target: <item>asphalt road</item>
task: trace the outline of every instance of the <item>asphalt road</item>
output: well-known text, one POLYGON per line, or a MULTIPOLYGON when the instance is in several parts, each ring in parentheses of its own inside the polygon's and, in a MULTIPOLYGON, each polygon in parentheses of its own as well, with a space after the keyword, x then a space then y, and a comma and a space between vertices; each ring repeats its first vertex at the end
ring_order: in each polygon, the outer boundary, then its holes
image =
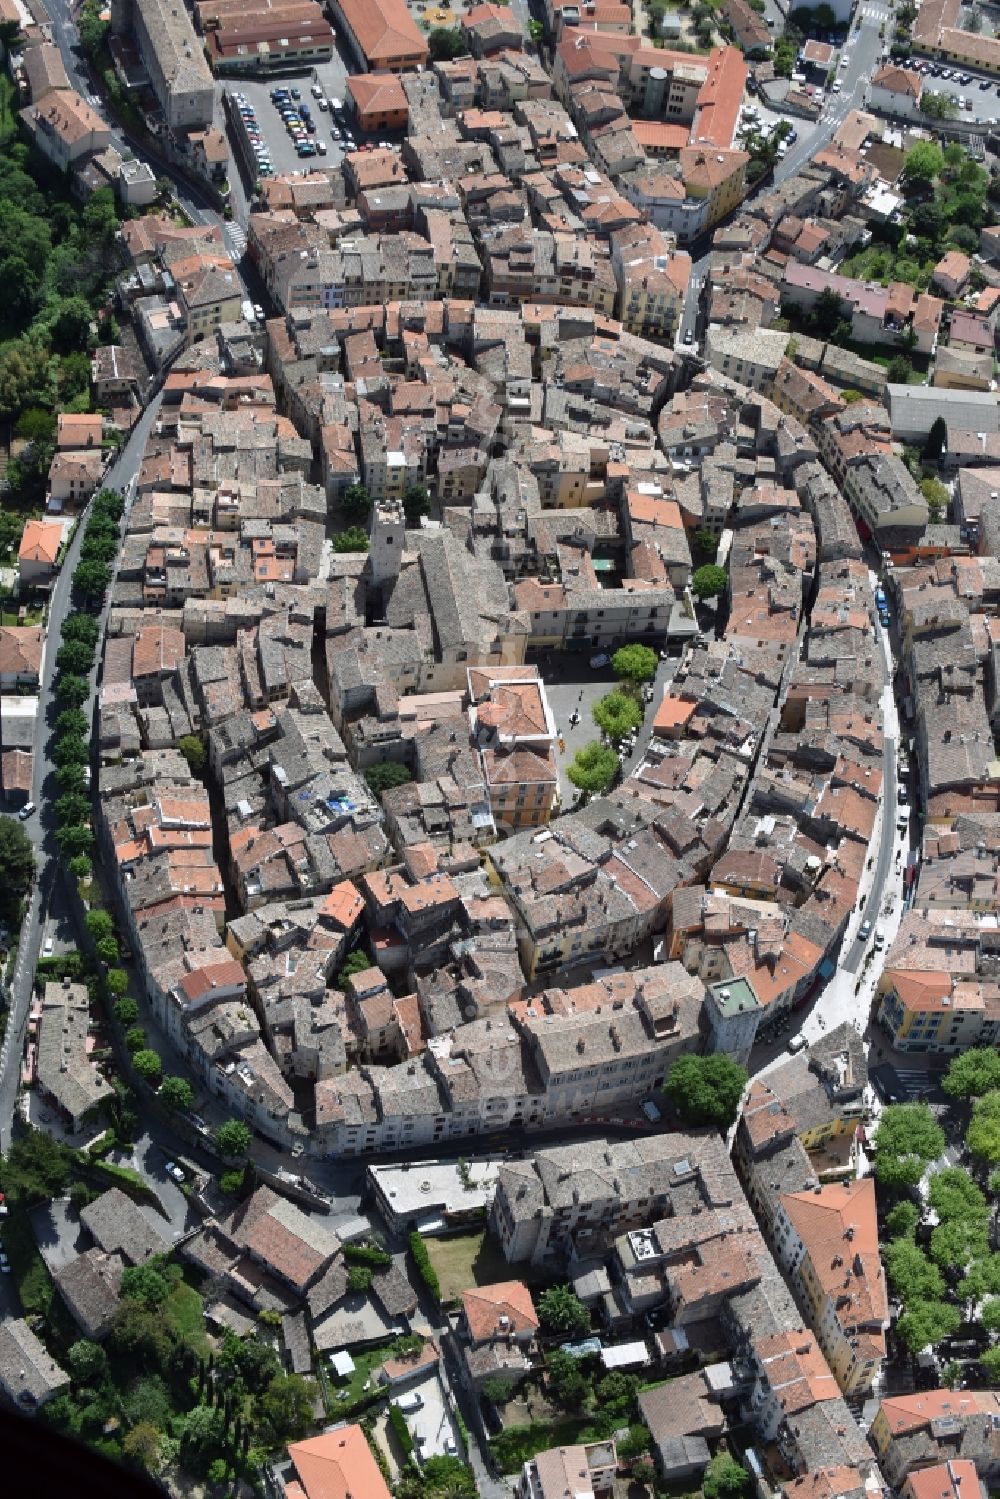
MULTIPOLYGON (((55 838, 54 802, 58 794, 52 753, 55 742, 54 724, 60 709, 53 693, 55 662, 63 621, 71 609, 71 582, 82 544, 88 510, 84 512, 52 591, 47 626, 49 646, 45 653, 33 748, 32 800, 39 809, 24 825, 36 849, 36 880, 29 909, 21 930, 17 963, 11 990, 11 1009, 4 1044, 0 1054, 0 1153, 9 1149, 24 1037, 43 925, 54 897, 61 857, 55 838)), ((143 413, 103 482, 103 486, 125 490, 137 472, 149 433, 161 404, 158 396, 143 413)), ((96 681, 96 664, 90 678, 91 698, 83 712, 91 711, 96 681)), ((103 641, 103 617, 101 638, 96 654, 99 662, 103 641)))

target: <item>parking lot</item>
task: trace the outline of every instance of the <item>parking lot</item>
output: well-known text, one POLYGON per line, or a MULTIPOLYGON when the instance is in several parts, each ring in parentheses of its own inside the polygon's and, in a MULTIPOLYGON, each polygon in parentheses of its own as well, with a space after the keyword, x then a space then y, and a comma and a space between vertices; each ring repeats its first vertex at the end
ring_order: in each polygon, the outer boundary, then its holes
POLYGON ((982 74, 971 73, 945 64, 918 57, 909 59, 907 66, 921 73, 925 92, 952 96, 958 106, 956 121, 969 123, 976 122, 994 126, 1000 113, 1000 84, 982 74), (965 99, 965 107, 960 103, 965 99))
MULTIPOLYGON (((329 110, 321 111, 311 91, 312 81, 306 77, 295 80, 266 81, 246 80, 232 83, 230 90, 239 103, 245 99, 254 116, 256 127, 269 154, 273 176, 330 164, 339 165, 343 152, 343 143, 336 142, 331 135, 333 118, 329 110), (276 86, 299 92, 300 99, 290 101, 294 106, 306 105, 317 129, 306 137, 317 145, 322 144, 324 151, 308 157, 300 157, 278 109, 269 96, 276 86)), ((235 134, 232 124, 226 121, 231 143, 235 134)), ((233 157, 243 165, 242 155, 234 148, 233 157)), ((342 99, 342 94, 331 97, 342 99)))

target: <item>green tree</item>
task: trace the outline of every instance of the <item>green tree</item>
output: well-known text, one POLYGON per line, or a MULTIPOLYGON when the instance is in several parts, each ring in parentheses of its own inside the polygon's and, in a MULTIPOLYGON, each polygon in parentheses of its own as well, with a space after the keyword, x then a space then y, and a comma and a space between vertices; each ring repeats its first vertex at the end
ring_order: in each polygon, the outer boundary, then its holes
POLYGON ((592 741, 577 752, 567 769, 567 777, 573 785, 587 796, 603 794, 611 785, 619 769, 619 761, 615 752, 598 741, 592 741))
POLYGON ((266 1421, 273 1435, 275 1445, 283 1445, 302 1436, 313 1421, 313 1403, 316 1391, 313 1383, 298 1375, 278 1374, 271 1379, 258 1404, 260 1416, 266 1421))
POLYGON ((893 357, 889 364, 887 372, 889 382, 895 384, 907 384, 912 373, 912 363, 903 353, 893 357))
POLYGON ((978 1302, 988 1295, 1000 1295, 1000 1253, 982 1255, 970 1269, 958 1288, 960 1297, 965 1300, 978 1302))
POLYGON ((919 1209, 909 1200, 903 1199, 896 1204, 886 1217, 886 1226, 892 1238, 913 1238, 921 1216, 919 1209))
POLYGON ((413 528, 419 527, 422 518, 430 513, 430 499, 426 488, 422 485, 410 485, 404 490, 402 503, 407 526, 413 528))
POLYGON ((372 966, 371 959, 363 949, 356 949, 344 960, 337 974, 337 987, 346 993, 347 980, 352 976, 372 966))
POLYGON ((63 622, 60 633, 63 641, 77 641, 95 648, 100 634, 98 622, 92 615, 75 613, 67 616, 63 622))
POLYGON ((113 998, 124 996, 128 985, 128 976, 124 969, 117 968, 111 968, 106 975, 106 984, 109 992, 113 998))
POLYGON ((359 526, 366 527, 368 523, 371 511, 371 498, 368 491, 361 483, 350 485, 345 489, 341 503, 344 518, 349 527, 359 526))
POLYGON ((170 1289, 167 1279, 151 1262, 138 1266, 128 1267, 123 1271, 121 1285, 121 1295, 138 1303, 149 1310, 154 1310, 162 1306, 166 1300, 170 1289))
POLYGON ((930 1242, 930 1254, 935 1263, 943 1269, 958 1272, 964 1271, 989 1250, 988 1223, 969 1217, 958 1217, 941 1223, 933 1229, 930 1242))
MULTIPOLYGON (((96 951, 99 958, 106 964, 117 964, 120 959, 120 952, 117 941, 111 937, 104 937, 96 945, 96 951)), ((93 842, 93 833, 88 827, 85 831, 90 835, 91 847, 93 842)), ((78 827, 68 830, 74 834, 78 833, 78 827)))
POLYGON ((684 1121, 691 1124, 713 1124, 727 1128, 735 1119, 748 1076, 747 1071, 724 1052, 708 1055, 684 1055, 675 1062, 667 1077, 664 1092, 671 1105, 684 1121))
POLYGON ((0 868, 3 872, 3 893, 0 897, 0 908, 6 906, 8 914, 31 885, 35 871, 35 853, 30 839, 19 821, 8 816, 0 816, 0 868))
POLYGON ((252 1141, 252 1134, 249 1128, 242 1120, 231 1119, 219 1125, 215 1131, 215 1141, 219 1150, 224 1156, 235 1159, 248 1154, 252 1141))
POLYGON ((96 908, 87 912, 85 919, 85 925, 89 934, 95 941, 113 935, 114 928, 112 918, 106 910, 96 908))
POLYGON ((165 1106, 172 1110, 179 1111, 187 1111, 193 1106, 194 1092, 191 1084, 186 1078, 176 1075, 169 1075, 163 1078, 158 1092, 158 1096, 165 1106))
POLYGON ((132 1055, 144 1049, 146 1042, 146 1031, 140 1026, 132 1026, 127 1032, 125 1038, 126 1047, 132 1055))
MULTIPOLYGON (((60 677, 55 692, 56 699, 62 706, 79 708, 89 697, 90 691, 88 682, 82 677, 75 674, 65 674, 60 677)), ((89 760, 89 748, 85 757, 89 760)))
POLYGON ((332 537, 332 546, 334 551, 340 553, 360 553, 367 552, 369 548, 369 536, 366 528, 355 526, 336 534, 332 537))
POLYGON ((898 1238, 883 1246, 883 1261, 890 1286, 905 1304, 923 1300, 936 1300, 943 1296, 945 1288, 943 1279, 937 1266, 931 1263, 924 1251, 910 1238, 898 1238))
POLYGON ((705 564, 694 572, 691 581, 692 591, 699 600, 706 600, 718 597, 725 592, 728 581, 728 576, 725 569, 715 564, 705 564))
POLYGON ((613 670, 618 678, 631 683, 639 684, 651 681, 655 678, 658 667, 658 659, 655 651, 647 646, 637 643, 621 647, 615 652, 612 660, 613 670))
POLYGON ((477 1499, 478 1489, 473 1471, 457 1457, 449 1455, 428 1457, 422 1464, 421 1479, 422 1486, 421 1499, 477 1499))
POLYGON ((944 418, 939 416, 935 419, 930 428, 922 452, 922 456, 925 461, 932 463, 939 462, 944 451, 947 440, 947 426, 944 418))
POLYGON ((238 1195, 241 1189, 243 1178, 243 1171, 235 1170, 222 1173, 219 1179, 220 1190, 227 1195, 234 1196, 238 1195))
MULTIPOLYGON (((83 795, 87 794, 88 788, 85 778, 84 768, 85 762, 72 762, 59 766, 56 772, 57 783, 62 790, 83 795)), ((89 861, 85 874, 90 874, 89 861)))
POLYGON ((929 518, 932 524, 937 524, 946 513, 949 501, 948 489, 938 479, 931 477, 927 477, 920 481, 920 488, 928 506, 929 518))
POLYGON ((213 1461, 222 1455, 226 1445, 226 1420, 224 1411, 218 1407, 197 1405, 184 1418, 181 1442, 181 1455, 184 1463, 197 1473, 205 1474, 213 1461))
POLYGON ((544 22, 534 19, 529 20, 527 29, 529 40, 537 46, 544 40, 545 34, 544 22))
POLYGON ((73 575, 72 586, 74 597, 85 606, 102 603, 110 582, 111 572, 107 563, 95 560, 80 560, 73 575))
POLYGON ((1000 1298, 994 1297, 984 1302, 979 1311, 979 1320, 982 1327, 992 1335, 1000 1334, 1000 1298))
POLYGON ((52 757, 55 764, 60 767, 71 765, 77 765, 82 766, 88 763, 90 755, 89 747, 86 740, 73 734, 66 734, 57 740, 52 757))
MULTIPOLYGON (((95 840, 93 830, 90 825, 80 825, 72 826, 59 826, 56 833, 56 841, 65 858, 71 860, 76 857, 87 854, 93 849, 95 840)), ((118 956, 117 946, 112 939, 104 939, 113 949, 106 961, 115 962, 118 956)))
POLYGON ((122 1452, 126 1461, 141 1471, 154 1476, 160 1469, 163 1438, 161 1431, 149 1422, 140 1422, 127 1432, 122 1441, 122 1452))
POLYGON ((987 1381, 992 1385, 1000 1384, 1000 1348, 991 1348, 980 1354, 979 1362, 987 1381))
POLYGON ((177 747, 185 759, 192 774, 196 776, 201 776, 205 769, 207 758, 205 745, 200 736, 192 734, 179 737, 177 747))
POLYGON ((90 804, 86 795, 80 792, 69 792, 56 799, 55 810, 57 822, 62 825, 73 825, 83 823, 90 814, 90 804))
POLYGON ((978 1221, 987 1222, 989 1218, 989 1208, 985 1196, 967 1171, 959 1167, 948 1167, 936 1173, 931 1177, 928 1190, 928 1202, 942 1221, 970 1218, 978 1221))
POLYGON ((951 1098, 975 1098, 993 1090, 1000 1090, 1000 1054, 991 1047, 979 1047, 967 1050, 954 1057, 942 1082, 942 1088, 951 1098))
POLYGON ((725 1451, 720 1451, 711 1461, 703 1479, 702 1490, 705 1499, 739 1499, 747 1492, 749 1485, 749 1476, 745 1468, 725 1451))
POLYGON ((62 1196, 68 1187, 74 1164, 72 1153, 52 1136, 29 1127, 24 1134, 13 1141, 4 1164, 3 1185, 8 1195, 15 1195, 27 1204, 62 1196))
POLYGON ((979 1097, 974 1105, 973 1114, 966 1135, 966 1143, 971 1153, 991 1166, 1000 1165, 1000 1090, 992 1090, 979 1097))
POLYGON ((162 1072, 162 1063, 159 1054, 154 1050, 146 1048, 136 1052, 133 1057, 133 1063, 136 1073, 146 1081, 152 1082, 159 1078, 162 1072))
POLYGON ((906 183, 912 185, 929 185, 942 171, 944 164, 942 149, 931 140, 917 142, 907 151, 903 169, 903 176, 906 183))
POLYGON ((93 646, 89 646, 80 640, 66 640, 55 653, 55 666, 59 672, 74 672, 79 676, 84 676, 94 664, 93 646))
POLYGON ((428 48, 431 61, 449 61, 468 55, 469 49, 462 32, 458 27, 451 28, 435 27, 428 33, 428 48))
POLYGON ((898 1335, 911 1354, 915 1355, 928 1346, 933 1346, 956 1333, 961 1325, 961 1313, 957 1307, 942 1301, 916 1301, 909 1305, 897 1324, 898 1335))
POLYGON ((812 308, 810 321, 820 337, 829 339, 834 335, 839 324, 850 316, 850 311, 834 289, 827 287, 818 296, 812 308))
POLYGON ((79 708, 65 710, 58 715, 56 722, 56 731, 58 736, 85 743, 90 727, 87 717, 79 708))
POLYGON ((118 1000, 115 1006, 115 1014, 120 1023, 127 1026, 135 1023, 139 1016, 139 1006, 134 998, 126 996, 118 1000))
POLYGON ((108 1369, 108 1360, 103 1348, 98 1343, 85 1339, 81 1339, 72 1344, 68 1352, 69 1371, 76 1383, 86 1387, 96 1387, 104 1380, 108 1369))
POLYGON ((614 743, 618 743, 643 722, 643 710, 629 694, 616 690, 607 694, 592 706, 592 714, 594 721, 614 743))
POLYGON ((928 1165, 943 1153, 945 1146, 944 1134, 926 1103, 890 1105, 883 1111, 874 1139, 876 1179, 884 1186, 892 1188, 911 1187, 917 1185, 928 1165))
POLYGON ((547 1386, 554 1400, 566 1410, 579 1409, 583 1404, 588 1394, 588 1385, 577 1359, 568 1353, 558 1349, 549 1354, 546 1366, 547 1386))
POLYGON ((375 796, 381 796, 384 791, 411 782, 413 778, 411 772, 403 765, 394 761, 388 761, 369 767, 365 772, 365 778, 369 787, 375 796))
POLYGON ((693 538, 695 549, 699 556, 707 561, 714 561, 718 550, 718 537, 710 530, 702 528, 696 531, 693 538))
POLYGON ((537 1304, 540 1322, 547 1331, 578 1339, 586 1336, 590 1331, 591 1317, 587 1308, 567 1285, 555 1285, 542 1292, 537 1304))
POLYGON ((364 1294, 370 1290, 373 1278, 373 1272, 369 1267, 362 1265, 353 1265, 348 1269, 347 1278, 347 1287, 349 1292, 356 1294, 364 1294))

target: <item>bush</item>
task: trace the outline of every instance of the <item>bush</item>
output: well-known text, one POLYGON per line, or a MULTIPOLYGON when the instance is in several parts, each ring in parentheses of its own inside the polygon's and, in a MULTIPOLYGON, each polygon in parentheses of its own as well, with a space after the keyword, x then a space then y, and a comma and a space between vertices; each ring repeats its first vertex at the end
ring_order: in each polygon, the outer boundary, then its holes
POLYGON ((440 1305, 441 1295, 440 1282, 432 1264, 424 1242, 418 1230, 413 1230, 409 1237, 409 1248, 416 1269, 428 1291, 436 1303, 440 1305))
POLYGON ((343 1249, 344 1260, 349 1264, 360 1264, 375 1268, 386 1268, 392 1263, 391 1255, 374 1246, 358 1244, 344 1244, 343 1249))
POLYGON ((347 1274, 347 1285, 348 1291, 354 1294, 364 1294, 370 1290, 373 1279, 373 1272, 371 1268, 361 1265, 354 1265, 349 1268, 347 1274))
POLYGON ((388 1421, 404 1455, 405 1459, 409 1460, 413 1453, 413 1440, 403 1414, 397 1405, 390 1403, 388 1410, 388 1421))

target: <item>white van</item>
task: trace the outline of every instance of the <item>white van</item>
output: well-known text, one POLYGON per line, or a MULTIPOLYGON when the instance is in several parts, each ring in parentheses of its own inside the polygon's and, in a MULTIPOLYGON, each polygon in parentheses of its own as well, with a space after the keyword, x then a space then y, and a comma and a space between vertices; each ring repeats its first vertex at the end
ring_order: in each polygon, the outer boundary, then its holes
POLYGON ((414 1412, 422 1408, 423 1404, 422 1396, 417 1391, 410 1391, 394 1399, 393 1404, 401 1411, 405 1413, 414 1412))
POLYGON ((791 1054, 795 1055, 808 1047, 808 1041, 803 1035, 798 1034, 789 1041, 787 1049, 791 1054))

